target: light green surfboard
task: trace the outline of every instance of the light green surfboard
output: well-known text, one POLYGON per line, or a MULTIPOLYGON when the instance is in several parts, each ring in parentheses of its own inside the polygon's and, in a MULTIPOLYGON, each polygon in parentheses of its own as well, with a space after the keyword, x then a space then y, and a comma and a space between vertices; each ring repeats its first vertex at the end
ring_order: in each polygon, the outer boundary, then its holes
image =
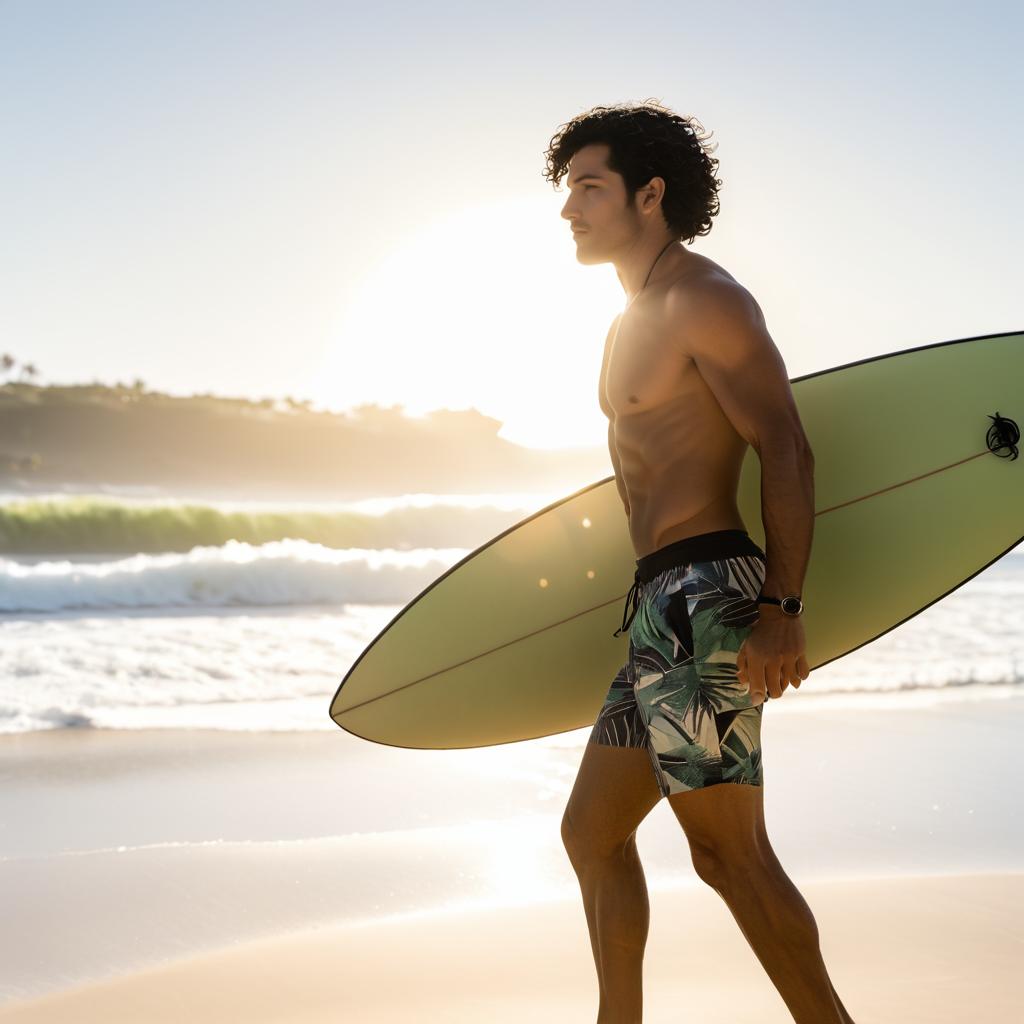
MULTIPOLYGON (((973 577, 1024 539, 1024 458, 1016 457, 1024 415, 1024 333, 1008 333, 939 343, 871 358, 794 379, 790 384, 815 457, 815 527, 803 591, 806 656, 812 671, 799 692, 814 690, 814 669, 843 656, 908 620, 973 577)), ((628 656, 628 635, 614 637, 637 561, 613 476, 542 509, 490 541, 453 566, 407 605, 371 643, 345 675, 330 705, 330 716, 344 730, 371 741, 408 748, 453 749, 508 743, 591 726, 615 674, 628 656)), ((739 511, 750 535, 764 550, 759 457, 748 448, 738 490, 739 511)))

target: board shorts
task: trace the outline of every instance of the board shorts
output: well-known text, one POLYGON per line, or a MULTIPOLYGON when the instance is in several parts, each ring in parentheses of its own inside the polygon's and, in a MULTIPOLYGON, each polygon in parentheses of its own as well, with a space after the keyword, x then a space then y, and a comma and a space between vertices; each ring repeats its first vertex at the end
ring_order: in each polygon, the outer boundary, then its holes
POLYGON ((737 678, 737 654, 758 620, 757 600, 765 580, 766 556, 744 530, 730 529, 684 538, 639 558, 620 633, 629 629, 629 657, 613 680, 588 741, 609 746, 647 748, 663 797, 724 782, 763 786, 760 732, 763 704, 753 702, 746 685, 737 678))

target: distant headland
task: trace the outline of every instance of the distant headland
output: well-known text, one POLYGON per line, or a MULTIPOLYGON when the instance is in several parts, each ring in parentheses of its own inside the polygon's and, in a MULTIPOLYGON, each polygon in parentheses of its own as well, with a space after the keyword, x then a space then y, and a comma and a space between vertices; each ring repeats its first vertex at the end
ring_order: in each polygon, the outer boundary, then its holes
MULTIPOLYGON (((308 401, 236 398, 207 394, 175 396, 147 389, 141 380, 111 385, 99 383, 42 386, 23 379, 0 384, 0 487, 28 493, 69 485, 156 486, 171 493, 178 488, 233 495, 314 500, 348 500, 406 493, 484 493, 577 488, 612 474, 606 445, 558 450, 528 449, 497 437, 502 422, 477 411, 438 410, 420 418, 407 416, 401 406, 362 405, 343 412, 312 410, 308 401)), ((35 375, 35 368, 26 363, 21 377, 35 375)))

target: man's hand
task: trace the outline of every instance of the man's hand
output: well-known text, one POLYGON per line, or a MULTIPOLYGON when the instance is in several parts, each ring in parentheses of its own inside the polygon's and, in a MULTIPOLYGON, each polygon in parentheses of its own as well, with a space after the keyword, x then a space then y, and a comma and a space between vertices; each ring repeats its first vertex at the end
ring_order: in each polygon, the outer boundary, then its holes
POLYGON ((805 655, 805 639, 802 617, 788 616, 774 605, 759 605, 759 619, 741 647, 737 659, 738 679, 746 685, 754 703, 761 703, 768 697, 779 698, 788 685, 800 686, 801 681, 809 676, 810 670, 805 655))

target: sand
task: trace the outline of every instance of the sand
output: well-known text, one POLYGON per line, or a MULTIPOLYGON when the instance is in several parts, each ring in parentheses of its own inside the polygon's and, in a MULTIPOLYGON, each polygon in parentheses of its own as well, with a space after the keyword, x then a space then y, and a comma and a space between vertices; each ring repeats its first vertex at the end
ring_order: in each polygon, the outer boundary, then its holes
MULTIPOLYGON (((1 738, 0 753, 0 1022, 243 1021, 582 1022, 596 1021, 599 989, 579 890, 559 838, 559 821, 582 749, 525 744, 476 751, 424 752, 384 748, 339 734, 248 734, 205 731, 60 730, 1 738)), ((858 1024, 1022 1019, 1016 992, 1017 962, 1024 947, 1024 842, 1013 780, 1024 717, 1024 700, 908 708, 814 711, 774 716, 764 732, 771 759, 765 802, 771 844, 817 918, 823 953, 836 989, 858 1024)), ((678 824, 664 800, 640 827, 637 841, 649 883, 652 919, 645 963, 645 1022, 788 1022, 788 1011, 719 895, 696 880, 678 824)))
MULTIPOLYGON (((354 926, 329 927, 200 956, 5 1008, 0 1014, 1 1024, 119 1022, 338 1022, 483 1022, 595 1022, 597 1007, 596 975, 580 901, 560 901, 541 905, 434 914, 354 926)), ((1024 872, 824 881, 799 885, 817 919, 823 955, 835 988, 857 1024, 959 1024, 968 1019, 1020 1020, 1019 963, 1024 944, 1024 872)), ((646 952, 644 1021, 648 1024, 727 1020, 734 1024, 783 1024, 793 1019, 718 895, 705 886, 652 893, 650 933, 646 952)))

